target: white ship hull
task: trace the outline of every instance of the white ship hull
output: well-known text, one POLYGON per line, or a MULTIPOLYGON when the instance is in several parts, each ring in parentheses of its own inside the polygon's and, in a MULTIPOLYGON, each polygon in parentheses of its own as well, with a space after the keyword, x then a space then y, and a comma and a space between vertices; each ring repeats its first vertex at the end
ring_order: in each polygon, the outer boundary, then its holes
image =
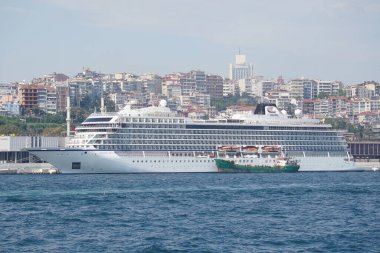
MULTIPOLYGON (((218 172, 217 168, 213 158, 209 157, 181 156, 159 155, 120 155, 120 152, 110 151, 86 150, 30 150, 31 153, 50 163, 63 173, 169 173, 218 172)), ((300 171, 356 171, 360 169, 355 167, 353 162, 345 160, 345 157, 292 157, 300 161, 300 171)))

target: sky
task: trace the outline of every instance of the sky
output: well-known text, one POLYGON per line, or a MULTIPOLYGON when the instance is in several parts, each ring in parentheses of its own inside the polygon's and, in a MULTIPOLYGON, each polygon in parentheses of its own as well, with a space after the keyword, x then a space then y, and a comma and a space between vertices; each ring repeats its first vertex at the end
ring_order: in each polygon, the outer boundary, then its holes
POLYGON ((33 78, 56 72, 72 76, 86 68, 104 73, 128 72, 137 74, 152 73, 163 75, 175 72, 186 72, 198 69, 210 74, 217 74, 228 78, 228 65, 234 62, 234 57, 239 51, 247 56, 247 61, 254 64, 256 74, 269 78, 276 78, 281 74, 286 80, 302 77, 321 80, 341 80, 347 85, 370 80, 380 81, 380 0, 265 0, 133 0, 0 0, 0 82, 29 81, 33 78))

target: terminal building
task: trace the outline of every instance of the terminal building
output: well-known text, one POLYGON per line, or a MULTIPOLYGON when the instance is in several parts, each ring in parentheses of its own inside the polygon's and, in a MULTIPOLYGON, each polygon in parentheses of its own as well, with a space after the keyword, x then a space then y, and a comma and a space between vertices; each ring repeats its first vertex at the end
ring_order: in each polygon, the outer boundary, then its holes
POLYGON ((33 148, 65 148, 65 137, 56 137, 34 136, 0 136, 0 164, 15 163, 37 163, 44 162, 37 157, 31 154, 24 149, 33 148))
POLYGON ((380 143, 378 140, 377 142, 373 141, 364 142, 364 141, 357 142, 351 141, 353 142, 348 142, 348 146, 349 148, 350 154, 354 157, 355 161, 363 161, 380 162, 380 143))

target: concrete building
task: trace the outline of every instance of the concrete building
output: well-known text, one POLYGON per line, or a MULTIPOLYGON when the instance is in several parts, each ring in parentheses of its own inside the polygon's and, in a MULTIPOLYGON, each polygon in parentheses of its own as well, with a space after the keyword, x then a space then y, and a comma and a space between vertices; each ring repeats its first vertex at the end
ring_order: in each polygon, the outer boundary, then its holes
POLYGON ((166 75, 163 79, 162 84, 162 94, 168 98, 177 97, 179 97, 182 93, 182 88, 180 82, 180 74, 177 73, 177 74, 166 75))
POLYGON ((40 162, 40 160, 36 157, 29 155, 29 152, 22 150, 28 148, 64 148, 66 139, 63 137, 55 137, 33 136, 0 136, 0 163, 19 163, 40 162))
POLYGON ((195 76, 190 73, 185 73, 181 74, 179 82, 181 86, 181 89, 182 95, 189 95, 196 91, 196 89, 197 85, 195 76))
POLYGON ((371 106, 370 99, 366 98, 355 98, 351 100, 351 103, 353 115, 357 115, 363 112, 367 112, 371 110, 371 106))
POLYGON ((285 90, 276 89, 274 90, 269 91, 266 97, 269 101, 269 103, 277 104, 275 105, 281 110, 285 110, 289 107, 291 99, 290 100, 290 95, 289 91, 285 90))
POLYGON ((252 79, 250 78, 245 78, 237 81, 238 83, 240 96, 241 95, 244 93, 248 93, 246 94, 251 95, 254 93, 252 92, 253 88, 252 79))
POLYGON ((361 98, 370 98, 374 96, 375 94, 375 89, 368 89, 366 85, 358 85, 356 89, 356 97, 361 98))
POLYGON ((372 97, 370 100, 370 110, 373 111, 380 111, 380 97, 376 96, 377 97, 372 97))
POLYGON ((103 84, 101 80, 99 79, 90 79, 78 78, 79 77, 72 79, 69 81, 69 92, 70 98, 72 105, 76 106, 80 106, 82 100, 86 97, 87 97, 92 101, 99 99, 102 96, 103 92, 103 84))
POLYGON ((350 116, 351 107, 351 103, 349 101, 347 97, 343 96, 331 96, 327 99, 329 100, 329 105, 330 109, 329 116, 334 117, 346 117, 350 116))
POLYGON ((312 117, 314 117, 315 113, 315 104, 319 101, 317 100, 306 99, 304 100, 303 101, 303 108, 302 106, 303 113, 304 115, 308 115, 312 117))
POLYGON ((57 103, 57 97, 56 88, 51 86, 33 85, 22 85, 19 89, 19 100, 24 114, 25 113, 31 113, 33 109, 39 109, 47 113, 51 113, 53 114, 57 112, 56 101, 57 103))
POLYGON ((331 81, 326 81, 318 80, 317 83, 317 89, 318 95, 322 93, 329 95, 332 95, 333 93, 333 82, 331 81))
POLYGON ((259 97, 263 97, 266 96, 267 93, 275 88, 275 83, 272 81, 260 81, 258 82, 257 82, 253 85, 252 94, 259 97))
POLYGON ((223 83, 224 81, 222 77, 218 75, 207 75, 206 77, 207 89, 207 93, 205 94, 209 94, 211 99, 214 98, 223 98, 223 83))
POLYGON ((243 79, 250 78, 254 77, 254 73, 253 71, 254 69, 253 64, 248 64, 246 61, 246 55, 240 54, 239 52, 239 54, 235 56, 235 64, 230 64, 229 67, 229 79, 232 80, 238 80, 243 79))
POLYGON ((237 81, 235 80, 225 79, 223 83, 223 96, 226 97, 231 95, 232 96, 233 96, 239 93, 239 86, 237 81))
POLYGON ((56 87, 56 108, 57 112, 65 112, 67 107, 67 98, 69 95, 69 88, 67 83, 58 83, 60 84, 56 84, 55 89, 56 87))
POLYGON ((330 115, 330 109, 329 100, 327 99, 318 99, 320 100, 316 100, 316 102, 314 104, 314 112, 316 116, 322 117, 326 117, 330 115))
POLYGON ((0 96, 6 95, 17 96, 18 83, 6 83, 4 84, 0 84, 0 96))
POLYGON ((209 107, 210 105, 210 95, 205 94, 201 93, 194 93, 190 95, 182 95, 179 97, 181 106, 192 106, 209 107))
POLYGON ((287 86, 290 93, 291 98, 298 99, 298 100, 305 99, 313 99, 317 98, 318 92, 317 86, 317 82, 316 81, 303 78, 298 78, 300 79, 296 79, 290 80, 287 86))

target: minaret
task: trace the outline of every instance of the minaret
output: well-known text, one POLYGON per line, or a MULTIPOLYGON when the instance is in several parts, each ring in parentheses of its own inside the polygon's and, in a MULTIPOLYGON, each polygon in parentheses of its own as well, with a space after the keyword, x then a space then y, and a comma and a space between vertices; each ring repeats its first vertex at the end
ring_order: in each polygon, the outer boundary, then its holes
POLYGON ((68 94, 67 99, 67 108, 66 106, 67 112, 67 116, 66 120, 67 126, 67 137, 70 137, 70 125, 71 121, 70 110, 71 110, 70 103, 70 97, 68 94))
POLYGON ((104 113, 105 111, 104 101, 104 97, 101 97, 101 105, 100 109, 101 113, 104 113))

